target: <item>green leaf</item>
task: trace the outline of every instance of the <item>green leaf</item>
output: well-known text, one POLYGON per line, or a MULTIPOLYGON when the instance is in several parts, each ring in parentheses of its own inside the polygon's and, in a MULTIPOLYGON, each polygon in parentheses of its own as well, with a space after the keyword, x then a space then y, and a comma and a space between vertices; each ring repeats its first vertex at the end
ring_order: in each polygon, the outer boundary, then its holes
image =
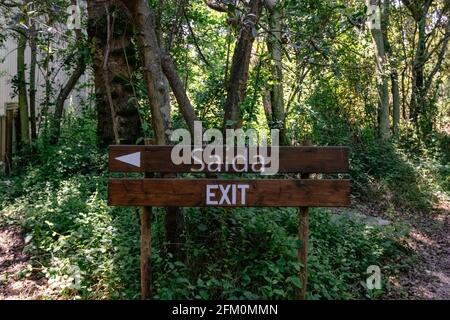
POLYGON ((295 286, 300 289, 302 288, 302 285, 300 279, 297 277, 292 276, 292 277, 289 278, 289 281, 295 286))
POLYGON ((201 298, 206 300, 209 299, 209 295, 208 295, 207 291, 203 290, 200 290, 199 295, 200 293, 201 298))

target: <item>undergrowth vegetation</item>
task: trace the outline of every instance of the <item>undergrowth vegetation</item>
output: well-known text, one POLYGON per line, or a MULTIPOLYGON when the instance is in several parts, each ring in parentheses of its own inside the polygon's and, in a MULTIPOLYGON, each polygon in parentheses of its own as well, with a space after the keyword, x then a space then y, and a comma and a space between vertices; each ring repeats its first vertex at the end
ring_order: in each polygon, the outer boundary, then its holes
MULTIPOLYGON (((50 289, 44 298, 86 299, 140 299, 140 208, 109 207, 107 202, 108 160, 106 145, 117 144, 166 143, 172 130, 184 128, 198 134, 193 121, 200 120, 205 130, 250 129, 270 137, 270 144, 278 144, 273 130, 278 130, 280 146, 348 146, 350 150, 350 173, 311 175, 313 179, 351 179, 351 209, 311 209, 307 299, 448 298, 447 238, 450 195, 450 0, 355 1, 341 0, 210 0, 206 1, 104 0, 73 1, 65 0, 0 0, 0 145, 0 166, 13 164, 11 176, 0 175, 0 256, 5 241, 19 259, 0 258, 0 298, 22 297, 41 298, 41 292, 24 285, 17 289, 17 276, 47 281, 50 289), (367 281, 377 267, 381 270, 382 289, 373 290, 367 281), (22 244, 18 232, 22 229, 26 258, 20 251, 22 244), (18 274, 13 267, 29 262, 18 274)), ((152 226, 153 297, 157 299, 294 299, 299 286, 298 239, 298 208, 256 208, 208 209, 185 208, 183 220, 176 210, 153 209, 152 226)), ((311 157, 325 172, 332 160, 322 161, 311 157)), ((285 174, 281 178, 292 179, 295 174, 285 174)), ((255 173, 241 175, 255 179, 255 173)))
MULTIPOLYGON (((95 122, 82 117, 70 125, 60 144, 56 146, 48 145, 43 137, 40 141, 34 158, 28 160, 30 164, 10 177, 3 177, 0 182, 4 191, 0 195, 0 224, 19 223, 23 226, 27 252, 33 257, 23 275, 38 273, 47 277, 55 295, 65 298, 108 298, 139 299, 139 209, 110 208, 107 204, 107 151, 97 149, 93 133, 95 122)), ((295 288, 302 286, 296 275, 300 267, 297 261, 297 236, 298 214, 297 209, 260 209, 247 208, 234 210, 220 209, 186 209, 185 214, 185 230, 181 255, 176 258, 167 253, 164 244, 164 213, 161 209, 153 214, 153 246, 152 259, 154 274, 155 299, 210 299, 291 299, 295 297, 295 288)), ((333 212, 323 209, 313 209, 311 213, 311 224, 308 295, 309 299, 380 298, 389 291, 388 277, 396 275, 412 263, 414 256, 401 244, 408 233, 408 226, 394 222, 385 227, 357 222, 343 211, 333 212), (380 266, 382 273, 383 285, 381 290, 366 290, 367 268, 372 265, 380 266)), ((367 138, 363 143, 352 143, 351 175, 355 200, 361 199, 381 202, 380 213, 392 210, 427 210, 439 196, 444 196, 449 190, 448 171, 448 154, 418 146, 415 141, 397 141, 395 148, 367 138), (421 147, 421 157, 412 157, 408 149, 421 147)), ((25 161, 18 156, 16 163, 25 161)))

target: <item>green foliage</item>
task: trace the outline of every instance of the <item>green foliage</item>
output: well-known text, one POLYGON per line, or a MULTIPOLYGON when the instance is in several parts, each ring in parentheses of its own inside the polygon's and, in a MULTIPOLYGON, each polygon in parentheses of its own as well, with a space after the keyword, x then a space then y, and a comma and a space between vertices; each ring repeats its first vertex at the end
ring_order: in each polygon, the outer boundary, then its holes
MULTIPOLYGON (((209 210, 206 214, 198 210, 190 209, 187 215, 187 228, 186 243, 183 248, 187 260, 183 264, 168 257, 156 259, 156 268, 166 271, 159 273, 156 282, 158 299, 294 299, 296 288, 301 287, 297 274, 300 267, 297 258, 298 241, 296 237, 298 218, 296 209, 239 209, 232 212, 220 209, 209 210)), ((396 262, 386 266, 387 262, 395 256, 402 255, 402 251, 394 239, 398 235, 386 234, 379 229, 355 223, 346 218, 334 219, 326 210, 314 210, 311 214, 311 229, 309 267, 309 299, 346 299, 366 297, 366 289, 361 283, 365 283, 367 267, 371 265, 386 265, 382 270, 391 273, 397 266, 396 262)))
MULTIPOLYGON (((12 185, 0 201, 3 213, 2 224, 14 218, 22 223, 28 243, 26 249, 33 257, 32 264, 33 270, 45 276, 56 294, 68 298, 97 299, 139 299, 139 215, 135 209, 109 208, 107 204, 105 164, 107 159, 102 151, 96 151, 91 121, 85 118, 71 123, 70 130, 65 130, 59 147, 37 144, 43 148, 32 165, 0 183, 12 185)), ((294 299, 296 289, 302 285, 296 276, 299 269, 297 254, 298 243, 297 236, 298 214, 296 209, 241 209, 231 210, 211 208, 207 210, 186 209, 186 228, 183 236, 182 259, 178 260, 166 253, 164 245, 164 211, 158 209, 153 216, 153 245, 152 258, 156 299, 294 299)), ((397 241, 403 234, 395 228, 382 229, 355 222, 345 215, 333 216, 326 210, 312 210, 309 267, 309 299, 346 299, 371 297, 364 286, 367 266, 378 265, 382 267, 384 278, 403 267, 398 261, 405 253, 397 241)), ((389 288, 385 282, 383 292, 389 288)))
MULTIPOLYGON (((378 96, 374 76, 375 64, 370 34, 361 28, 365 18, 364 1, 347 1, 283 0, 282 45, 287 135, 294 144, 308 140, 317 145, 348 145, 350 149, 350 174, 352 193, 357 203, 374 207, 377 212, 395 220, 398 213, 430 213, 436 201, 450 199, 450 137, 443 132, 448 129, 450 95, 446 89, 448 58, 443 63, 442 72, 438 72, 415 125, 408 124, 409 110, 405 110, 399 134, 389 142, 378 138, 378 96)), ((79 115, 66 112, 59 145, 49 143, 49 126, 57 90, 52 80, 58 70, 53 64, 59 62, 64 70, 70 70, 77 54, 87 55, 86 43, 69 42, 65 48, 55 48, 53 36, 49 29, 39 31, 38 48, 43 57, 37 62, 44 74, 46 99, 41 101, 40 136, 31 153, 25 150, 14 158, 15 175, 0 179, 0 224, 21 223, 25 231, 26 249, 32 256, 31 270, 46 277, 57 295, 67 298, 100 299, 139 299, 139 212, 135 209, 111 208, 107 206, 107 154, 96 147, 96 112, 86 107, 79 115)), ((181 256, 178 260, 165 251, 164 210, 155 210, 152 224, 153 244, 152 258, 156 299, 293 299, 297 288, 303 286, 296 276, 300 267, 297 261, 297 232, 298 218, 296 209, 207 209, 187 209, 181 256)), ((386 279, 411 266, 411 254, 400 245, 409 231, 395 222, 386 227, 376 227, 352 218, 353 211, 333 211, 316 209, 311 211, 308 299, 381 299, 390 289, 386 279), (383 276, 383 289, 371 292, 365 288, 366 270, 371 265, 381 266, 383 276)), ((178 1, 170 0, 162 8, 158 1, 150 1, 162 30, 160 39, 173 58, 184 85, 205 128, 218 128, 222 126, 231 62, 240 27, 235 23, 243 14, 237 9, 228 15, 209 10, 202 1, 189 2, 181 16, 178 1)), ((261 99, 271 82, 268 56, 266 51, 267 17, 263 14, 251 61, 245 98, 240 107, 244 127, 267 131, 269 126, 263 112, 261 99)), ((404 32, 404 25, 415 27, 409 15, 400 18, 405 8, 396 5, 392 13, 392 26, 388 33, 398 71, 404 70, 401 97, 405 109, 412 93, 409 82, 413 47, 401 47, 397 43, 416 43, 415 32, 404 32)), ((144 137, 153 137, 150 108, 142 72, 138 68, 130 79, 136 94, 128 103, 138 105, 144 137)), ((46 12, 58 22, 64 22, 68 13, 57 14, 69 1, 42 1, 36 8, 36 13, 46 12)), ((186 127, 180 112, 174 106, 172 117, 173 128, 186 127)), ((131 65, 140 54, 131 49, 125 53, 131 65)), ((440 40, 437 33, 430 37, 430 47, 440 40)), ((436 58, 432 57, 425 67, 428 73, 436 58)))

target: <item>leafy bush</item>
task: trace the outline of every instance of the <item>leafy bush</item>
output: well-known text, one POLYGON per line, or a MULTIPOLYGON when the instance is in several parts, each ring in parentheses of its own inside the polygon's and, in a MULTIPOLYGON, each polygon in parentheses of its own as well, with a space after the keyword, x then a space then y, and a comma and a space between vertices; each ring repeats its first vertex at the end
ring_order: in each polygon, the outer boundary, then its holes
MULTIPOLYGON (((2 210, 22 212, 24 229, 30 242, 26 249, 33 254, 35 268, 43 273, 57 293, 67 297, 94 298, 98 299, 113 298, 135 299, 139 297, 139 224, 137 212, 132 209, 109 208, 106 203, 106 175, 83 175, 79 174, 62 180, 58 184, 46 182, 37 187, 25 181, 24 195, 2 210)), ((163 212, 158 210, 154 215, 153 232, 154 236, 152 260, 153 264, 156 299, 207 299, 211 298, 230 299, 293 299, 296 287, 302 286, 296 276, 299 269, 297 258, 297 213, 295 209, 238 209, 233 211, 222 209, 187 209, 182 261, 178 261, 164 251, 163 212)), ((365 271, 369 265, 393 266, 387 261, 401 253, 392 235, 386 235, 378 229, 355 223, 345 218, 335 221, 327 210, 312 210, 311 215, 311 228, 309 270, 309 297, 313 299, 347 299, 364 297, 366 291, 361 283, 367 277, 365 271)), ((40 173, 29 176, 34 181, 40 173)))
MULTIPOLYGON (((139 215, 136 209, 111 208, 107 206, 106 152, 97 149, 91 136, 94 126, 86 119, 70 124, 80 130, 67 130, 59 146, 50 146, 40 141, 38 152, 27 167, 16 175, 0 182, 9 186, 0 201, 3 217, 0 224, 13 217, 22 222, 28 243, 26 249, 32 254, 32 267, 47 278, 57 294, 67 298, 102 299, 112 298, 136 300, 139 296, 139 215)), ((297 235, 298 215, 296 209, 258 209, 248 208, 231 210, 211 208, 207 209, 187 209, 185 213, 186 224, 181 259, 177 260, 164 250, 164 212, 158 209, 153 216, 153 244, 152 259, 154 275, 155 298, 164 299, 293 299, 297 288, 302 285, 296 276, 300 267, 297 258, 297 235)), ((377 298, 389 289, 386 282, 382 291, 371 293, 364 288, 367 266, 378 265, 383 269, 383 280, 404 266, 404 250, 397 241, 405 234, 393 227, 382 229, 355 222, 344 215, 333 215, 327 210, 311 210, 309 272, 309 299, 330 299, 377 298)), ((398 169, 401 161, 393 162, 385 156, 378 159, 373 154, 380 151, 387 153, 391 149, 365 142, 367 152, 353 152, 352 167, 355 182, 364 183, 364 177, 380 178, 398 169)), ((398 176, 404 179, 410 172, 407 165, 404 171, 398 171, 398 176)))

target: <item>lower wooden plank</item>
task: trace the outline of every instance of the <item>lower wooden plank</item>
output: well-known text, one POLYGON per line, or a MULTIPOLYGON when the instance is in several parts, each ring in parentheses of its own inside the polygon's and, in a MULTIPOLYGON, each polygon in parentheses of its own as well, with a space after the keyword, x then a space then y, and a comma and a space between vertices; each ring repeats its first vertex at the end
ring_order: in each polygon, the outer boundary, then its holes
POLYGON ((110 206, 156 206, 163 207, 167 206, 186 207, 295 207, 303 206, 310 207, 345 207, 350 205, 350 180, 276 180, 272 179, 252 180, 198 179, 193 180, 185 179, 111 179, 108 186, 109 190, 108 200, 110 206))

